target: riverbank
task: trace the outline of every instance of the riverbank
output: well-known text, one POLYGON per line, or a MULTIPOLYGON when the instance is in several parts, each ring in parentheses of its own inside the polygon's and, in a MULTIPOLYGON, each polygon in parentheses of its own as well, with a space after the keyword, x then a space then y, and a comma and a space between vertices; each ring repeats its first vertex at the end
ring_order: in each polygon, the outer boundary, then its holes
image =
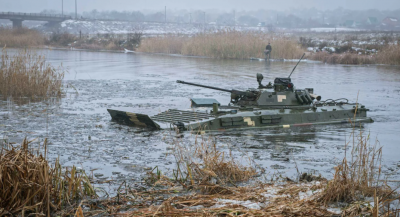
POLYGON ((226 31, 209 32, 198 34, 190 37, 183 35, 170 35, 159 37, 145 38, 138 49, 138 51, 152 53, 161 53, 178 54, 192 56, 203 56, 221 59, 239 59, 264 58, 264 53, 265 45, 270 42, 273 46, 272 53, 272 57, 276 59, 297 59, 302 55, 303 51, 293 38, 282 35, 278 35, 266 34, 258 32, 241 32, 233 30, 224 30, 226 31))
POLYGON ((0 33, 0 46, 25 48, 30 47, 54 47, 64 49, 91 50, 96 51, 113 51, 124 52, 124 50, 148 53, 167 54, 189 56, 197 56, 221 59, 264 59, 264 49, 266 44, 270 42, 273 48, 271 54, 271 59, 298 59, 305 51, 307 54, 306 58, 332 64, 341 64, 364 65, 377 64, 400 65, 400 45, 396 36, 388 36, 377 33, 375 39, 373 34, 369 34, 365 39, 350 35, 345 35, 338 39, 324 34, 312 37, 303 34, 298 38, 292 34, 284 33, 243 32, 229 29, 216 31, 199 33, 194 35, 180 34, 170 34, 153 37, 143 37, 142 33, 117 34, 77 35, 66 33, 53 33, 49 35, 44 35, 38 31, 27 29, 13 29, 1 28, 0 33))
POLYGON ((35 30, 24 28, 13 29, 7 28, 0 28, 0 46, 12 48, 37 48, 54 47, 68 49, 74 49, 93 50, 97 51, 101 50, 118 51, 124 51, 124 49, 133 50, 139 45, 142 37, 142 33, 116 34, 99 34, 91 37, 83 34, 79 35, 75 35, 65 32, 62 33, 56 32, 49 34, 45 34, 35 30))
POLYGON ((350 158, 345 157, 336 167, 333 179, 327 180, 319 175, 298 172, 296 180, 290 179, 283 174, 265 175, 270 171, 260 170, 253 164, 247 164, 228 153, 219 151, 212 137, 197 136, 191 144, 183 143, 179 137, 173 137, 174 146, 171 152, 177 162, 171 178, 156 167, 146 173, 141 182, 130 184, 124 181, 120 183, 115 196, 99 198, 95 187, 92 187, 93 175, 85 175, 84 170, 74 167, 62 167, 57 160, 54 167, 50 166, 46 159, 47 153, 47 138, 41 147, 36 147, 26 140, 19 146, 1 141, 0 166, 1 170, 0 183, 4 186, 13 183, 11 191, 3 188, 0 214, 51 214, 63 216, 73 215, 80 216, 113 215, 156 216, 218 216, 225 215, 296 216, 396 216, 398 212, 398 196, 383 180, 379 182, 382 152, 381 148, 375 145, 370 145, 368 137, 354 130, 352 137, 359 143, 353 143, 350 158), (26 190, 26 183, 34 184, 34 189, 26 190), (4 198, 16 198, 11 201, 4 198))
MULTIPOLYGON (((341 64, 362 65, 377 64, 400 65, 400 45, 396 37, 364 41, 360 45, 356 45, 357 41, 353 41, 352 37, 342 40, 329 40, 322 38, 317 43, 310 38, 296 37, 291 34, 275 33, 249 32, 241 32, 233 30, 224 30, 224 31, 201 33, 193 36, 181 35, 170 35, 147 38, 145 38, 139 47, 138 51, 150 53, 158 53, 175 54, 191 56, 203 56, 221 59, 265 59, 264 48, 266 44, 271 43, 273 48, 271 54, 271 59, 298 59, 305 51, 307 54, 306 58, 332 64, 341 64)), ((327 37, 325 34, 320 37, 327 37)), ((383 38, 383 36, 378 37, 383 38)))

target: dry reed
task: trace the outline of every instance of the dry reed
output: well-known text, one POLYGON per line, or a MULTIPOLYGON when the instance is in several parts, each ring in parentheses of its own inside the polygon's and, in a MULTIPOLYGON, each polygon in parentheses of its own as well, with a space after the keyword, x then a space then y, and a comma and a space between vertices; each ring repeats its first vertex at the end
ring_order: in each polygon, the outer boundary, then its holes
POLYGON ((44 45, 45 41, 45 38, 40 32, 26 28, 16 28, 18 29, 6 28, 0 27, 0 46, 3 47, 33 47, 40 46, 44 45))
POLYGON ((396 45, 388 45, 385 47, 378 53, 377 58, 377 63, 384 64, 396 65, 400 65, 400 45, 398 44, 396 45))
POLYGON ((326 52, 318 52, 307 57, 310 59, 320 61, 331 64, 351 64, 355 65, 372 64, 381 64, 396 65, 400 65, 400 45, 385 45, 377 54, 371 55, 362 55, 354 53, 330 54, 326 52))
POLYGON ((362 55, 350 53, 336 54, 330 54, 326 52, 319 52, 308 56, 308 58, 313 60, 322 61, 323 63, 336 64, 360 65, 367 64, 375 64, 377 59, 373 56, 367 55, 362 55))
POLYGON ((179 54, 193 56, 205 56, 214 58, 229 59, 239 59, 260 58, 264 58, 264 50, 267 43, 271 42, 272 48, 271 58, 278 59, 297 59, 303 52, 296 40, 280 35, 267 34, 259 32, 243 32, 228 29, 215 32, 200 33, 193 36, 171 35, 149 38, 143 40, 138 50, 142 52, 157 53, 179 54))
POLYGON ((74 204, 77 200, 87 196, 97 196, 87 177, 84 173, 79 173, 74 166, 71 170, 62 171, 61 167, 57 161, 53 169, 46 160, 47 140, 45 140, 43 145, 45 157, 41 154, 34 155, 29 148, 30 142, 25 139, 19 148, 10 147, 1 150, 0 157, 0 216, 7 215, 34 215, 38 216, 43 215, 49 216, 53 212, 74 204))
POLYGON ((194 144, 185 144, 177 140, 175 143, 174 154, 178 168, 174 172, 174 178, 182 183, 189 183, 189 185, 203 186, 203 190, 208 191, 213 191, 218 190, 219 186, 211 186, 210 183, 223 185, 228 183, 232 184, 239 182, 247 181, 257 174, 256 170, 249 158, 248 161, 248 166, 243 165, 244 162, 241 162, 229 152, 229 154, 218 150, 214 141, 210 138, 206 139, 202 135, 200 139, 197 135, 194 144))
POLYGON ((51 97, 60 97, 61 93, 62 81, 65 73, 61 65, 57 68, 46 62, 45 56, 39 55, 35 52, 23 50, 12 56, 8 55, 7 50, 4 48, 1 56, 0 79, 0 97, 4 99, 11 97, 15 98, 22 97, 28 97, 32 99, 39 98, 43 99, 51 97))
POLYGON ((182 143, 179 139, 174 141, 174 155, 177 161, 177 168, 174 172, 175 180, 162 175, 157 166, 150 174, 155 188, 129 187, 119 187, 117 196, 94 204, 90 202, 83 203, 87 207, 91 207, 90 211, 83 212, 79 207, 80 216, 115 215, 142 216, 263 216, 368 216, 396 216, 397 212, 382 209, 391 201, 381 195, 388 195, 389 187, 377 185, 380 172, 381 148, 368 145, 369 137, 353 135, 358 145, 353 146, 351 161, 344 160, 337 168, 334 179, 329 182, 318 177, 318 181, 296 183, 290 181, 283 185, 258 183, 244 187, 237 187, 233 182, 249 180, 255 173, 255 168, 243 166, 229 154, 229 159, 225 157, 223 153, 217 150, 215 142, 210 138, 196 136, 194 143, 182 143), (353 201, 361 195, 365 196, 372 195, 375 199, 375 206, 371 207, 365 202, 360 201, 351 204, 338 215, 327 209, 329 203, 335 201, 353 201), (211 182, 214 178, 217 184, 211 182), (229 183, 233 185, 223 185, 229 183))
MULTIPOLYGON (((356 135, 354 128, 350 138, 352 144, 351 159, 348 159, 346 155, 340 164, 335 169, 334 178, 329 182, 320 199, 324 204, 328 204, 332 202, 351 202, 356 201, 361 197, 372 197, 377 190, 378 192, 378 196, 387 196, 391 191, 390 187, 386 185, 386 183, 379 181, 381 173, 382 147, 378 147, 378 142, 371 146, 369 135, 365 136, 360 129, 360 134, 356 135)), ((351 143, 349 142, 346 147, 351 143)))
MULTIPOLYGON (((119 198, 123 205, 114 206, 116 212, 111 213, 107 208, 108 214, 119 215, 121 211, 129 209, 134 211, 127 212, 131 216, 331 216, 332 214, 320 203, 314 199, 317 194, 313 195, 306 199, 300 199, 300 192, 315 191, 322 187, 322 184, 316 187, 312 184, 297 185, 292 183, 279 186, 271 184, 262 184, 249 187, 224 187, 230 194, 222 194, 219 192, 204 194, 192 193, 188 195, 184 194, 179 196, 167 194, 174 191, 159 190, 151 191, 142 191, 138 189, 127 188, 125 195, 119 198), (253 203, 254 208, 245 207, 245 204, 253 203), (275 196, 269 196, 267 192, 277 192, 272 194, 275 196), (154 204, 156 197, 158 202, 162 202, 158 205, 154 204), (220 205, 219 201, 225 201, 228 203, 220 205), (134 201, 129 198, 135 198, 134 201)), ((93 210, 92 213, 101 213, 101 210, 93 210)), ((116 197, 110 201, 116 201, 116 197)), ((104 202, 110 204, 109 200, 104 202)))

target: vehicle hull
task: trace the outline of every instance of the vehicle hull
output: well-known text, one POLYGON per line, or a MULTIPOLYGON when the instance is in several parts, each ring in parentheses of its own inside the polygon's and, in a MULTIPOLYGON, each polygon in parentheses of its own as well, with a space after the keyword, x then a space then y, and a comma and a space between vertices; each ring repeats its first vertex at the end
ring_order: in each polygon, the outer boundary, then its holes
POLYGON ((207 108, 199 108, 188 110, 178 110, 172 109, 153 116, 109 109, 108 110, 113 120, 128 125, 147 128, 156 130, 163 129, 173 129, 175 125, 182 130, 197 131, 225 131, 247 129, 278 128, 284 128, 330 124, 344 124, 362 122, 374 122, 371 118, 367 117, 367 109, 363 106, 359 104, 343 104, 341 105, 322 105, 306 107, 291 107, 252 109, 240 110, 240 108, 232 109, 221 109, 217 114, 209 113, 207 108))

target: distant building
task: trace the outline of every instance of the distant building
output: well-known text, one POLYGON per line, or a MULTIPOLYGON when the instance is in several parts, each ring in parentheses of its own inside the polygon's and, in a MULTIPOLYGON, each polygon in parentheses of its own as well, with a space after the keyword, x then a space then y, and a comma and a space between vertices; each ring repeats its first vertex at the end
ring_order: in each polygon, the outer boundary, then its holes
POLYGON ((353 20, 346 20, 344 24, 345 27, 352 27, 352 28, 356 27, 356 22, 353 20))
POLYGON ((391 17, 387 17, 382 21, 381 25, 387 28, 395 28, 399 26, 400 24, 397 18, 391 17))
POLYGON ((367 22, 366 20, 367 25, 378 25, 378 19, 375 17, 368 17, 367 22))

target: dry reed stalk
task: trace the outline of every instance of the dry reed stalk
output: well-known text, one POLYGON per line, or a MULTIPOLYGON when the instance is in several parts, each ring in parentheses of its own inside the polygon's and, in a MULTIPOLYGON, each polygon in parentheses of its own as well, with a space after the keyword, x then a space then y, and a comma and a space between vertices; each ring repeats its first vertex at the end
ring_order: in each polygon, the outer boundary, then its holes
POLYGON ((349 53, 337 54, 330 54, 326 52, 319 52, 308 56, 308 58, 313 60, 322 61, 323 63, 336 64, 360 65, 367 64, 373 64, 376 62, 376 58, 373 56, 365 55, 361 55, 349 53))
POLYGON ((206 139, 202 135, 199 139, 196 134, 196 138, 194 144, 184 144, 178 141, 175 142, 174 154, 177 165, 177 169, 174 173, 175 179, 192 186, 196 185, 207 192, 214 192, 221 188, 215 185, 210 185, 211 179, 215 183, 223 184, 240 182, 247 181, 257 174, 256 170, 249 160, 249 166, 245 166, 229 153, 227 157, 225 152, 217 150, 216 144, 210 138, 206 139))
POLYGON ((381 50, 377 55, 377 62, 381 64, 400 65, 400 45, 398 44, 396 45, 388 45, 381 50))
POLYGON ((390 187, 379 181, 378 182, 381 172, 382 148, 377 146, 378 142, 371 146, 369 135, 365 136, 360 130, 360 135, 355 135, 355 132, 352 133, 353 147, 350 160, 345 156, 341 163, 335 169, 334 178, 329 182, 320 199, 324 204, 328 204, 332 202, 349 202, 356 201, 361 196, 373 196, 376 190, 379 196, 388 195, 391 191, 390 187))
POLYGON ((264 58, 264 50, 267 43, 270 42, 273 47, 271 56, 275 59, 297 59, 303 52, 295 39, 279 35, 267 34, 259 32, 242 32, 228 29, 226 30, 221 30, 216 32, 200 33, 194 36, 171 35, 144 39, 138 50, 142 52, 178 54, 194 56, 204 56, 223 59, 248 59, 253 57, 258 58, 264 58))
POLYGON ((19 28, 15 29, 11 28, 6 28, 0 27, 0 46, 3 47, 32 47, 44 45, 45 39, 45 38, 40 32, 26 28, 19 28))
MULTIPOLYGON (((368 145, 369 137, 364 137, 362 133, 353 137, 357 146, 353 146, 351 161, 340 164, 337 170, 342 172, 336 174, 334 179, 329 182, 325 181, 306 183, 296 183, 290 182, 282 186, 277 186, 273 184, 261 184, 244 187, 210 184, 211 179, 216 179, 222 183, 237 179, 242 180, 247 177, 244 171, 234 173, 237 169, 231 169, 226 163, 231 163, 231 159, 223 157, 223 153, 216 150, 216 146, 212 139, 197 135, 193 143, 182 143, 176 140, 174 154, 177 161, 177 170, 173 172, 178 182, 174 182, 163 176, 159 170, 152 176, 161 185, 165 185, 169 189, 133 189, 125 187, 124 193, 101 203, 104 208, 91 211, 93 215, 104 213, 115 215, 144 216, 266 216, 333 216, 331 212, 326 209, 327 197, 331 202, 338 198, 355 198, 360 193, 364 193, 364 197, 375 191, 380 195, 388 195, 385 186, 379 188, 375 178, 380 175, 380 170, 376 171, 381 159, 381 149, 374 146, 368 145), (259 208, 247 208, 244 202, 258 204, 253 206, 259 208), (189 192, 179 192, 184 189, 178 185, 188 188, 189 192), (218 206, 220 200, 226 201, 224 205, 218 206), (135 210, 121 213, 123 210, 135 210), (193 191, 192 188, 203 191, 193 191)), ((373 208, 365 206, 365 202, 352 203, 346 210, 342 211, 341 216, 355 216, 372 214, 373 208)), ((388 212, 385 216, 393 216, 393 212, 388 212)), ((378 208, 384 207, 383 203, 379 202, 378 208)), ((383 201, 384 197, 379 196, 379 201, 383 201)), ((241 165, 235 161, 232 165, 241 165)))
MULTIPOLYGON (((36 213, 36 215, 48 215, 52 212, 69 206, 79 199, 85 196, 97 196, 87 177, 84 173, 77 174, 75 166, 63 174, 57 160, 55 167, 51 168, 47 161, 42 154, 35 155, 30 151, 28 147, 31 142, 25 139, 19 148, 10 147, 12 149, 2 150, 0 156, 0 208, 1 206, 0 215, 10 215, 36 213)), ((47 143, 46 139, 43 145, 46 151, 47 143)))
POLYGON ((1 56, 0 77, 0 97, 4 99, 11 97, 15 98, 22 97, 28 97, 32 99, 38 98, 45 99, 51 97, 60 97, 61 93, 62 81, 64 77, 64 72, 62 65, 57 68, 46 62, 45 56, 39 55, 35 52, 24 50, 19 52, 13 56, 8 55, 7 50, 4 48, 1 56))

